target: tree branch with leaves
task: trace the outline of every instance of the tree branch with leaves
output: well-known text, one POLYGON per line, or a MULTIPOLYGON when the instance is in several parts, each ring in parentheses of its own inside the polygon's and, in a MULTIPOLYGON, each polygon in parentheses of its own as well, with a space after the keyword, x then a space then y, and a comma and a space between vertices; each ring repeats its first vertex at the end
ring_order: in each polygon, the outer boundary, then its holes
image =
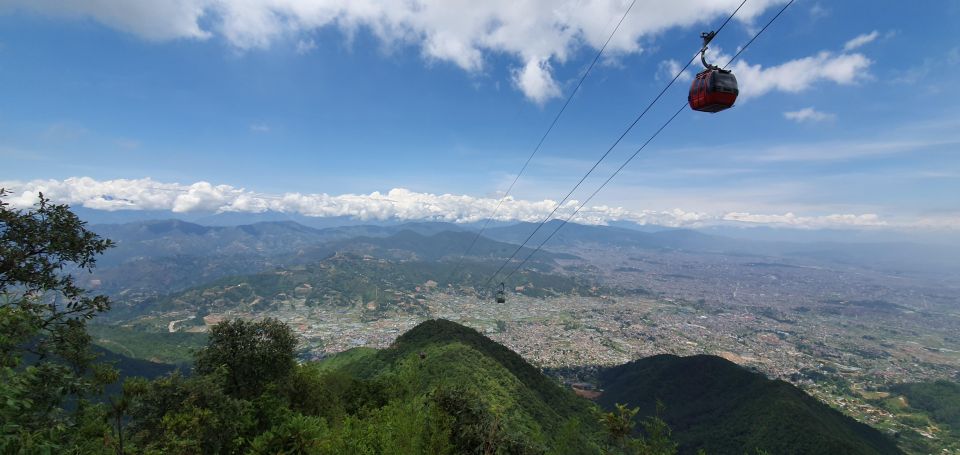
MULTIPOLYGON (((74 273, 93 270, 97 257, 114 244, 99 237, 65 205, 53 203, 41 193, 31 209, 15 209, 5 200, 11 192, 0 188, 0 398, 0 419, 7 423, 0 429, 0 448, 25 447, 26 442, 35 443, 40 434, 50 435, 73 424, 65 408, 66 400, 81 400, 100 391, 103 385, 116 380, 116 372, 108 367, 93 363, 96 357, 90 350, 90 337, 86 331, 86 321, 109 309, 110 303, 106 296, 92 295, 76 284, 74 273)), ((74 416, 83 406, 74 405, 74 416)))

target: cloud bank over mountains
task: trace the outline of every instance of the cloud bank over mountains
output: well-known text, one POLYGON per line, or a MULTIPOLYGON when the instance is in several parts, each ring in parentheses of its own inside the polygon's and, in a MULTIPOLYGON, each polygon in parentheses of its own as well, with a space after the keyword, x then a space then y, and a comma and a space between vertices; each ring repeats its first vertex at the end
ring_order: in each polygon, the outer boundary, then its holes
MULTIPOLYGON (((328 195, 323 193, 315 194, 288 193, 281 195, 267 195, 228 185, 216 185, 206 182, 189 184, 165 183, 149 179, 121 179, 100 181, 87 177, 76 177, 62 180, 5 181, 0 186, 13 192, 6 198, 13 206, 24 208, 34 204, 39 192, 59 203, 106 211, 133 210, 154 210, 181 213, 195 212, 222 213, 226 212, 259 213, 270 211, 314 217, 350 217, 362 220, 426 220, 465 223, 480 221, 490 217, 499 200, 495 198, 461 195, 421 193, 399 188, 384 193, 328 195)), ((832 214, 809 216, 793 214, 761 214, 745 212, 705 213, 675 209, 667 211, 638 210, 598 205, 584 208, 572 221, 585 224, 606 224, 617 221, 631 221, 636 223, 675 227, 698 227, 716 225, 762 225, 811 229, 824 228, 878 228, 923 227, 942 229, 960 229, 960 220, 918 220, 907 224, 890 222, 875 214, 832 214)), ((552 210, 557 202, 552 200, 530 201, 508 197, 493 218, 500 221, 538 222, 552 210)), ((557 218, 564 219, 576 210, 579 201, 569 201, 557 211, 557 218)))

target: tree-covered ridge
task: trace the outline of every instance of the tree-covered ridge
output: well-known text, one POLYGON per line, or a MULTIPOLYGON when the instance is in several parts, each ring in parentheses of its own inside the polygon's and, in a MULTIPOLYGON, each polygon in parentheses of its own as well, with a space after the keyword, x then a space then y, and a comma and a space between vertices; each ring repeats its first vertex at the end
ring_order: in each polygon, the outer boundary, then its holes
MULTIPOLYGON (((214 326, 207 345, 197 353, 195 373, 188 378, 177 373, 152 380, 137 378, 126 381, 121 394, 110 397, 109 405, 97 405, 80 420, 91 429, 84 451, 91 453, 289 453, 322 454, 359 453, 408 454, 500 453, 561 454, 618 453, 664 455, 674 453, 661 420, 647 419, 655 437, 636 439, 610 429, 632 427, 635 410, 625 419, 622 413, 601 414, 594 406, 544 377, 532 382, 544 390, 532 390, 501 362, 525 374, 537 371, 530 366, 513 362, 515 355, 470 329, 445 321, 430 321, 417 328, 447 327, 428 342, 415 333, 418 341, 380 351, 365 349, 350 351, 319 363, 296 364, 294 354, 295 338, 288 326, 269 318, 260 322, 226 321, 214 326), (550 397, 561 409, 552 410, 542 397, 550 397)), ((16 448, 15 440, 3 448, 16 448)))
POLYGON ((669 455, 676 452, 664 422, 654 418, 643 421, 650 434, 638 439, 622 431, 633 428, 636 411, 622 407, 608 415, 542 375, 512 352, 468 328, 446 321, 429 321, 408 332, 406 339, 383 351, 365 349, 350 351, 319 363, 295 363, 294 337, 288 326, 271 319, 257 322, 225 321, 213 327, 207 346, 197 353, 195 374, 189 378, 176 374, 154 380, 138 379, 128 380, 113 409, 117 418, 111 433, 112 447, 131 453, 288 453, 321 454, 363 453, 380 454, 626 454, 669 455))
POLYGON ((778 454, 805 453, 902 454, 891 439, 871 427, 853 420, 785 382, 766 378, 719 357, 702 355, 687 357, 658 355, 604 370, 600 377, 604 393, 598 401, 605 406, 621 403, 639 407, 641 415, 656 412, 658 402, 666 405, 661 414, 665 422, 671 426, 682 453, 693 453, 700 448, 712 453, 744 453, 759 449, 778 454))
POLYGON ((591 404, 563 388, 513 352, 470 328, 445 320, 431 320, 421 324, 399 337, 391 347, 351 362, 345 363, 338 369, 358 377, 375 378, 393 375, 410 365, 417 367, 417 380, 412 384, 421 394, 438 387, 468 386, 476 390, 484 403, 492 409, 503 410, 503 418, 509 427, 524 428, 527 434, 546 448, 550 435, 555 435, 573 418, 585 429, 598 430, 599 426, 591 414, 591 404))

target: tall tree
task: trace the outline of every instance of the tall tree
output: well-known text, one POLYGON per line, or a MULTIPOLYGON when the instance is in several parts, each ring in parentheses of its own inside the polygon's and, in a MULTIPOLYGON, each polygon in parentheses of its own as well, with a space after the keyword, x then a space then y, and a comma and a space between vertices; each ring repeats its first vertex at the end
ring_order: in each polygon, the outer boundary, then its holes
POLYGON ((227 385, 227 393, 237 398, 250 399, 259 396, 267 384, 285 379, 290 376, 296 366, 295 353, 297 342, 296 336, 287 325, 276 319, 268 318, 261 321, 252 322, 239 319, 221 322, 211 329, 207 346, 197 353, 195 367, 198 374, 210 374, 224 367, 228 376, 227 385))
MULTIPOLYGON (((113 244, 88 230, 85 225, 66 205, 54 204, 41 193, 35 206, 28 210, 14 209, 4 200, 10 193, 0 187, 0 423, 0 447, 55 448, 69 427, 75 423, 64 409, 66 400, 81 400, 116 378, 116 371, 93 363, 95 358, 90 349, 90 338, 85 329, 86 321, 110 307, 106 296, 91 295, 76 284, 73 272, 93 270, 97 257, 113 244)), ((83 402, 72 405, 75 417, 84 411, 83 402)))

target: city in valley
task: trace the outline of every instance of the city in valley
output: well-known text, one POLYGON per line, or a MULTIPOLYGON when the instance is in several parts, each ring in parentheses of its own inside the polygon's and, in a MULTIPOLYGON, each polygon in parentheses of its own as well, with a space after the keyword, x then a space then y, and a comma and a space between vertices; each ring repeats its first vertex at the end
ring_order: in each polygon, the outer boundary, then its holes
POLYGON ((471 288, 439 288, 432 280, 416 286, 407 296, 389 288, 380 291, 419 302, 416 311, 376 307, 374 303, 359 302, 347 306, 309 305, 296 296, 279 298, 266 312, 233 309, 205 314, 199 324, 192 310, 151 313, 136 319, 163 331, 203 332, 210 326, 226 319, 276 317, 294 327, 301 338, 301 357, 315 360, 356 347, 385 348, 401 334, 428 318, 444 318, 470 326, 517 352, 533 364, 567 384, 590 389, 598 367, 610 366, 657 354, 714 354, 771 377, 788 381, 847 414, 876 427, 895 432, 908 427, 934 441, 940 429, 908 419, 883 404, 888 384, 960 378, 960 309, 956 304, 960 291, 937 280, 858 267, 827 266, 811 261, 652 251, 628 248, 613 254, 583 248, 576 251, 591 264, 585 273, 579 260, 563 264, 564 269, 592 275, 621 291, 591 296, 568 295, 541 297, 524 296, 522 287, 508 290, 506 303, 498 303, 488 295, 479 295, 471 288))

